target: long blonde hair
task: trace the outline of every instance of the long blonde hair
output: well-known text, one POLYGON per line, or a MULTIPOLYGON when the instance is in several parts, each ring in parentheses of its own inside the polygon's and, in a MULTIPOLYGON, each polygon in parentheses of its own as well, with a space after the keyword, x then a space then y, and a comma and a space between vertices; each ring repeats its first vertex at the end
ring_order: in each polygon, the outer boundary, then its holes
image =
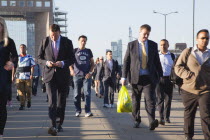
POLYGON ((5 47, 9 44, 8 33, 8 32, 5 20, 3 19, 5 18, 0 17, 0 23, 3 28, 3 32, 2 35, 4 42, 4 47, 5 47))

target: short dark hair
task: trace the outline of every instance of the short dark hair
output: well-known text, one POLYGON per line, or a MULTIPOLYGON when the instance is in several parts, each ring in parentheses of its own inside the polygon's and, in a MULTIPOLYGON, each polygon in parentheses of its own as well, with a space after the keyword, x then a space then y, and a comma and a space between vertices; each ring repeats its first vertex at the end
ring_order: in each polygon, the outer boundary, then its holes
POLYGON ((51 30, 49 31, 55 32, 59 31, 60 33, 60 26, 56 24, 51 24, 53 25, 50 25, 49 29, 51 30))
POLYGON ((202 32, 207 32, 205 33, 209 34, 209 31, 207 29, 203 29, 199 31, 198 30, 197 37, 198 39, 198 35, 202 32))
POLYGON ((140 29, 140 30, 145 29, 150 32, 151 30, 151 26, 147 24, 145 24, 141 26, 140 29))
POLYGON ((112 51, 111 50, 107 50, 106 53, 107 56, 108 52, 112 53, 112 51))
POLYGON ((26 48, 26 45, 24 44, 19 45, 22 46, 25 48, 26 48))
POLYGON ((78 40, 80 40, 80 38, 85 38, 87 41, 87 37, 88 36, 82 35, 80 36, 79 36, 78 40))
POLYGON ((169 44, 168 40, 166 39, 162 39, 161 41, 167 42, 169 44))

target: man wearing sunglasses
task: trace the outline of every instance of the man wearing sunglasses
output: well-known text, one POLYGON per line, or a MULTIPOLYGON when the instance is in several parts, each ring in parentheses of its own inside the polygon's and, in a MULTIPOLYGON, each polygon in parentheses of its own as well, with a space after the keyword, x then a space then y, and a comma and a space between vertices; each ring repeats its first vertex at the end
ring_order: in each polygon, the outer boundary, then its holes
POLYGON ((209 31, 205 29, 198 31, 196 40, 197 42, 196 46, 193 47, 191 53, 188 57, 188 60, 186 64, 186 57, 187 53, 189 50, 189 48, 187 48, 183 51, 178 59, 176 64, 175 67, 175 72, 179 77, 183 78, 183 84, 181 87, 181 94, 184 106, 184 126, 185 140, 192 140, 192 139, 194 135, 194 122, 196 114, 197 107, 199 106, 200 112, 201 123, 204 136, 205 140, 209 140, 210 138, 210 57, 210 51, 207 47, 207 46, 209 42, 209 31))

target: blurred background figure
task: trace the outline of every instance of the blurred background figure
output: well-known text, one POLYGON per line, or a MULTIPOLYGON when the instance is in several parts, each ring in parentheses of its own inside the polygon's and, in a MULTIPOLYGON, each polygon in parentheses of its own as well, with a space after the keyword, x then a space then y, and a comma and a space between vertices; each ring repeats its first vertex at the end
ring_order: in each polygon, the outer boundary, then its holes
POLYGON ((41 74, 41 69, 39 65, 40 64, 38 64, 36 59, 34 59, 35 63, 33 76, 32 85, 32 93, 35 97, 37 94, 37 90, 40 78, 41 74))
POLYGON ((5 21, 1 16, 0 19, 0 140, 3 140, 3 134, 7 118, 7 111, 6 106, 8 98, 9 91, 10 89, 9 84, 10 86, 11 76, 7 73, 10 71, 14 68, 14 65, 16 65, 18 60, 18 57, 16 47, 14 41, 10 38, 9 38, 7 29, 5 21))

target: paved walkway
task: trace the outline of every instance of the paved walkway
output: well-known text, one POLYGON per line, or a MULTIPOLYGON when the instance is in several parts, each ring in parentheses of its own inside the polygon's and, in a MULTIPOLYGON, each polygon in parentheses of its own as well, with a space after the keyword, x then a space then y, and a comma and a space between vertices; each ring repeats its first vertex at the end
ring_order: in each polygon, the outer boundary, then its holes
MULTIPOLYGON (((47 110, 48 106, 46 102, 46 94, 41 92, 39 88, 38 96, 32 97, 32 108, 21 111, 18 110, 19 104, 15 99, 15 91, 14 89, 13 102, 13 107, 8 109, 8 119, 6 127, 4 136, 6 140, 87 140, 85 139, 94 140, 107 140, 111 139, 126 140, 184 140, 183 129, 183 106, 181 102, 180 98, 177 92, 174 92, 174 99, 172 105, 171 120, 172 124, 167 124, 164 126, 160 126, 154 131, 149 131, 148 126, 148 121, 146 113, 144 107, 144 103, 142 99, 142 110, 141 112, 142 116, 142 120, 141 127, 137 129, 132 127, 133 123, 132 120, 131 113, 116 113, 116 107, 107 109, 102 107, 103 100, 96 97, 94 92, 92 89, 92 111, 94 115, 92 118, 84 118, 84 111, 79 118, 75 117, 74 106, 72 98, 72 92, 70 92, 70 95, 67 100, 66 116, 65 121, 63 127, 65 132, 58 133, 58 136, 51 136, 47 134, 47 130, 50 125, 48 114, 47 110)), ((195 126, 195 140, 202 140, 203 138, 202 130, 200 124, 199 113, 198 111, 195 126)), ((115 106, 117 101, 117 94, 115 94, 115 106)), ((84 108, 84 103, 82 105, 84 108)), ((155 113, 158 115, 158 112, 155 113)))

